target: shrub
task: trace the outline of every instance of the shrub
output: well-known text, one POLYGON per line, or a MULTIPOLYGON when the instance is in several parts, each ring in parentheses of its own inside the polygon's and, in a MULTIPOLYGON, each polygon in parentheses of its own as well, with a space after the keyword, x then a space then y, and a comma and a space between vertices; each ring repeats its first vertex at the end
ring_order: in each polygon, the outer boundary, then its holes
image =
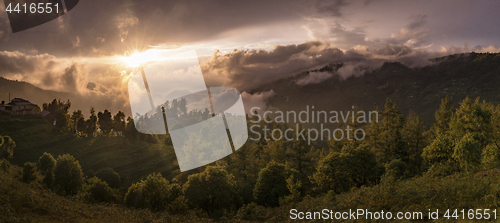
POLYGON ((260 171, 254 190, 254 199, 256 200, 257 204, 269 207, 275 207, 279 206, 279 199, 290 194, 287 181, 288 175, 285 165, 277 163, 273 161, 260 171))
POLYGON ((12 158, 14 151, 14 149, 16 146, 15 142, 8 136, 0 136, 0 158, 7 159, 8 159, 12 158))
POLYGON ((57 192, 64 195, 75 195, 81 190, 83 183, 83 174, 79 162, 72 156, 68 154, 61 155, 63 156, 58 156, 54 171, 54 185, 57 192))
POLYGON ((97 177, 108 184, 111 188, 119 188, 120 186, 120 176, 114 169, 110 168, 102 168, 104 169, 100 169, 95 175, 97 177))
POLYGON ((35 163, 27 162, 26 162, 23 167, 22 180, 23 182, 28 183, 35 181, 37 178, 36 174, 37 170, 36 165, 35 163))
POLYGON ((140 182, 133 184, 128 190, 125 197, 124 201, 127 206, 138 208, 147 208, 153 211, 157 212, 165 210, 173 210, 172 206, 178 198, 180 194, 176 192, 178 189, 176 184, 171 185, 167 179, 163 178, 160 173, 155 173, 150 175, 144 180, 140 182))
POLYGON ((85 201, 92 203, 101 203, 99 202, 115 203, 119 201, 119 193, 118 189, 113 189, 109 187, 107 183, 96 177, 94 177, 89 179, 86 185, 84 185, 84 191, 88 193, 85 197, 85 201))
POLYGON ((238 211, 236 215, 236 218, 240 220, 253 221, 264 221, 266 218, 266 208, 262 206, 257 205, 256 203, 252 202, 253 203, 246 204, 241 207, 238 211))
POLYGON ((371 185, 377 182, 384 171, 384 168, 376 160, 374 153, 369 150, 365 145, 356 146, 352 144, 348 144, 343 147, 342 152, 332 152, 325 157, 319 164, 313 178, 323 191, 325 192, 333 190, 337 193, 348 191, 351 187, 360 187, 364 185, 371 185))
POLYGON ((393 160, 385 166, 386 172, 384 176, 384 178, 390 177, 389 178, 394 180, 401 179, 403 180, 409 177, 408 165, 400 159, 396 159, 394 160, 393 160))
POLYGON ((46 172, 42 180, 42 182, 47 188, 52 189, 52 188, 54 181, 54 175, 53 171, 49 171, 51 172, 46 172))
POLYGON ((42 174, 46 174, 48 172, 52 172, 56 164, 56 161, 53 156, 49 153, 46 153, 46 152, 39 158, 38 163, 38 165, 39 169, 42 174))
POLYGON ((234 205, 239 203, 238 197, 236 195, 236 187, 233 175, 228 173, 220 167, 208 166, 203 172, 189 176, 187 181, 183 188, 183 191, 190 205, 196 207, 200 208, 209 214, 231 208, 234 205))

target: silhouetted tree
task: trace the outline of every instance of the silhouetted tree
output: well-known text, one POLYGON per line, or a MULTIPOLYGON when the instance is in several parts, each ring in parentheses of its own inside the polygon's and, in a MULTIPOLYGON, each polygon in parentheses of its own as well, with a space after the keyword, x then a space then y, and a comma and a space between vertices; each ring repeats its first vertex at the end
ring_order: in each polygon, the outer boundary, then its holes
POLYGON ((68 154, 58 156, 54 171, 54 185, 57 192, 64 195, 75 195, 82 189, 83 181, 83 173, 80 165, 78 161, 72 156, 68 154))
POLYGON ((85 132, 87 136, 92 136, 97 129, 97 117, 95 113, 95 109, 92 107, 90 111, 90 115, 89 119, 85 121, 85 132))
POLYGON ((59 100, 54 99, 51 103, 44 103, 43 105, 43 109, 48 111, 51 112, 52 116, 55 117, 56 123, 56 127, 61 128, 65 128, 68 126, 68 122, 69 116, 68 111, 71 106, 71 103, 68 99, 66 102, 59 100))
POLYGON ((97 116, 98 116, 98 121, 99 127, 104 135, 109 135, 113 127, 113 122, 111 113, 107 110, 104 110, 104 112, 99 112, 97 116))
POLYGON ((82 125, 83 127, 84 125, 84 118, 83 114, 81 110, 78 110, 74 111, 71 117, 72 129, 76 131, 76 132, 80 132, 83 131, 82 125))
POLYGON ((126 125, 125 121, 125 117, 126 117, 124 113, 120 111, 113 117, 113 128, 115 132, 121 133, 125 132, 126 125))

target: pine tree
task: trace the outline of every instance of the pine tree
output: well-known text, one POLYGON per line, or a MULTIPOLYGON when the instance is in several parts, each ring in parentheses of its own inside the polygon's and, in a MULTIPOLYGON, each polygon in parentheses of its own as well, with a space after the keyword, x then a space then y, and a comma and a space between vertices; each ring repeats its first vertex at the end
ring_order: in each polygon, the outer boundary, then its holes
POLYGON ((414 112, 410 111, 402 131, 403 139, 408 150, 408 157, 405 159, 409 161, 407 164, 411 175, 415 175, 420 174, 421 170, 422 162, 423 161, 422 156, 423 149, 425 146, 425 142, 423 132, 424 134, 424 127, 420 117, 417 116, 414 112))

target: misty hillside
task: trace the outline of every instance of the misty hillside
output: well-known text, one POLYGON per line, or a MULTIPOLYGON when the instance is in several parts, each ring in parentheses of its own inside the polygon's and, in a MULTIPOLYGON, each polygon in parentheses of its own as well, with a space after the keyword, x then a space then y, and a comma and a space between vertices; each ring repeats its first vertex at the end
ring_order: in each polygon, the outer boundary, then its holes
MULTIPOLYGON (((116 112, 113 106, 110 106, 110 99, 112 102, 112 99, 91 97, 74 93, 66 92, 61 92, 41 89, 27 82, 10 80, 2 77, 0 77, 0 102, 3 101, 7 102, 9 99, 9 92, 10 94, 10 99, 17 98, 22 98, 28 100, 42 108, 43 103, 48 103, 55 99, 60 99, 63 101, 70 100, 72 104, 70 110, 81 110, 87 116, 92 105, 96 110, 102 110, 107 109, 114 113, 116 112)), ((128 114, 129 111, 123 111, 128 114)))
POLYGON ((45 90, 41 89, 30 84, 26 82, 14 81, 10 80, 0 77, 0 101, 4 101, 7 102, 9 98, 9 92, 11 99, 16 98, 23 98, 29 100, 33 103, 41 107, 44 102, 49 102, 56 98, 60 98, 65 100, 73 96, 68 93, 64 93, 55 91, 45 90))
POLYGON ((458 102, 467 96, 474 98, 479 97, 495 104, 500 104, 500 88, 496 87, 500 80, 500 53, 493 54, 489 53, 470 53, 451 55, 431 60, 432 64, 424 67, 410 68, 398 62, 386 62, 380 67, 360 77, 353 77, 343 80, 335 73, 344 64, 330 64, 318 70, 312 70, 287 79, 278 81, 260 88, 256 92, 272 90, 277 94, 269 100, 268 105, 284 111, 304 111, 307 105, 315 105, 315 110, 337 111, 350 110, 353 105, 359 106, 362 110, 367 111, 373 109, 374 103, 380 108, 384 105, 386 99, 390 98, 398 105, 403 114, 407 114, 410 109, 423 118, 427 126, 434 120, 434 113, 439 106, 441 99, 447 95, 453 97, 453 104, 458 106, 458 102), (296 85, 298 80, 313 72, 330 72, 334 74, 331 78, 316 84, 310 84, 302 86, 296 85))

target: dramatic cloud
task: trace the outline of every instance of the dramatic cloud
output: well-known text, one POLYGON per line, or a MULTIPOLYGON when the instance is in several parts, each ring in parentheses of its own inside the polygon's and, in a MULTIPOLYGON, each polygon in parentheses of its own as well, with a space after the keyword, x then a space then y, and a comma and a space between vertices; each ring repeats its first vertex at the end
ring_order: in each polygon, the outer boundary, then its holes
MULTIPOLYGON (((500 29, 497 29, 500 15, 497 11, 500 2, 490 1, 470 7, 470 1, 441 1, 410 4, 406 1, 390 0, 386 1, 304 0, 290 1, 286 0, 268 1, 260 0, 236 3, 226 0, 204 1, 137 1, 105 1, 89 0, 80 2, 73 10, 58 19, 28 30, 13 34, 10 29, 6 13, 0 13, 0 76, 10 79, 26 81, 44 89, 76 93, 85 97, 93 104, 116 110, 128 109, 127 81, 134 69, 117 64, 116 57, 150 49, 167 50, 185 47, 203 51, 199 54, 203 73, 208 86, 221 86, 234 87, 243 92, 247 103, 263 105, 274 92, 248 94, 259 87, 333 63, 344 63, 335 73, 311 72, 297 81, 296 85, 310 85, 326 80, 334 75, 342 79, 359 76, 379 66, 385 61, 398 61, 410 66, 422 66, 430 63, 428 59, 450 54, 474 51, 479 52, 498 52, 500 29)), ((4 6, 0 3, 0 11, 5 12, 4 6)))
POLYGON ((273 50, 235 50, 227 54, 216 51, 213 56, 201 64, 202 70, 209 86, 215 86, 220 85, 234 87, 241 91, 246 91, 262 85, 268 83, 284 78, 292 76, 304 71, 322 66, 329 63, 360 60, 364 59, 363 56, 353 51, 343 51, 326 42, 312 41, 297 45, 276 46, 273 50))
POLYGON ((26 55, 19 52, 12 52, 2 51, 0 54, 0 72, 5 78, 29 82, 43 88, 53 90, 71 92, 83 92, 84 88, 86 76, 84 73, 85 65, 74 61, 59 60, 52 56, 47 54, 35 55, 26 55))

